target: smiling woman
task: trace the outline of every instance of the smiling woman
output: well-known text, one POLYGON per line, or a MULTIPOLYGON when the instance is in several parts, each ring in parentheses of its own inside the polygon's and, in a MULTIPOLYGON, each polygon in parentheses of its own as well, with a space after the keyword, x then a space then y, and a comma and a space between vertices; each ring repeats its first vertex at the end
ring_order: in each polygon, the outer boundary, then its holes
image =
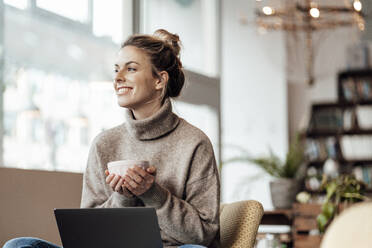
POLYGON ((185 80, 181 62, 179 58, 180 44, 179 36, 159 29, 152 35, 133 35, 121 46, 115 66, 116 75, 114 85, 119 105, 127 109, 127 123, 101 133, 93 142, 84 179, 81 207, 118 207, 139 206, 154 207, 157 213, 164 247, 181 246, 187 244, 196 244, 212 247, 219 247, 219 216, 220 188, 218 172, 212 146, 207 136, 201 131, 173 113, 170 98, 179 96, 185 80), (107 170, 107 162, 127 159, 148 160, 151 166, 146 169, 135 166, 124 175, 110 174, 107 170))
POLYGON ((182 64, 179 58, 180 46, 180 41, 178 35, 171 34, 164 30, 160 29, 155 32, 154 36, 135 35, 128 39, 122 46, 118 54, 118 61, 115 65, 115 70, 116 74, 114 86, 118 97, 118 102, 120 106, 132 109, 133 113, 136 118, 145 118, 158 109, 163 104, 166 97, 178 97, 184 84, 185 78, 182 69, 182 64))
MULTIPOLYGON (((219 226, 220 184, 213 148, 209 139, 203 132, 172 112, 172 103, 170 98, 179 96, 184 84, 185 79, 179 55, 180 47, 179 37, 164 30, 157 30, 154 35, 135 35, 128 38, 119 51, 115 65, 115 75, 114 87, 119 105, 126 109, 127 122, 102 132, 94 139, 90 149, 86 170, 84 176, 81 205, 82 208, 103 208, 151 207, 156 209, 162 241, 165 248, 172 247, 220 247, 219 226), (150 166, 144 169, 134 162, 124 174, 115 174, 108 171, 107 163, 121 160, 148 161, 150 166)), ((23 247, 29 245, 33 247, 55 247, 54 245, 38 239, 21 238, 7 242, 3 248, 23 247)))
MULTIPOLYGON (((119 51, 118 56, 118 61, 115 65, 115 71, 116 73, 114 85, 115 90, 118 100, 118 104, 122 107, 133 109, 135 114, 137 114, 136 118, 142 118, 147 117, 148 114, 153 112, 154 108, 160 109, 160 101, 149 110, 147 112, 146 110, 154 100, 162 98, 162 92, 165 87, 164 82, 158 75, 153 75, 150 62, 146 54, 138 48, 131 46, 126 46, 119 51), (139 117, 139 112, 146 112, 144 116, 139 117)), ((164 78, 168 76, 163 73, 164 78)))

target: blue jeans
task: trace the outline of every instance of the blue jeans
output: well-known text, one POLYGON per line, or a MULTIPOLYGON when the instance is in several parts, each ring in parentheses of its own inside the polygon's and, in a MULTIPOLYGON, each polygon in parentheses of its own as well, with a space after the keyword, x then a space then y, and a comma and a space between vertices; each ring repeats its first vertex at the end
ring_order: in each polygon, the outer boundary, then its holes
MULTIPOLYGON (((21 238, 17 238, 7 241, 3 247, 4 248, 63 248, 56 245, 46 241, 36 238, 27 237, 23 237, 21 238)), ((199 245, 195 245, 188 244, 180 246, 180 248, 206 248, 206 247, 199 245)))

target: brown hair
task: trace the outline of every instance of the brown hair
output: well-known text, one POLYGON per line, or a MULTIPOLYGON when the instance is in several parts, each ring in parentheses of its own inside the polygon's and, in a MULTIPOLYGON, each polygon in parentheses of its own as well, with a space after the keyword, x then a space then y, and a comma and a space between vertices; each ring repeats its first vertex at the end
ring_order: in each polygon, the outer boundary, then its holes
POLYGON ((169 75, 169 79, 166 88, 164 98, 171 97, 175 97, 179 96, 184 84, 185 78, 182 68, 182 64, 179 57, 180 49, 180 40, 178 34, 172 34, 163 29, 160 29, 155 31, 153 35, 131 35, 121 46, 122 49, 126 46, 133 46, 141 49, 148 55, 153 66, 153 75, 158 77, 158 72, 166 70, 169 75))

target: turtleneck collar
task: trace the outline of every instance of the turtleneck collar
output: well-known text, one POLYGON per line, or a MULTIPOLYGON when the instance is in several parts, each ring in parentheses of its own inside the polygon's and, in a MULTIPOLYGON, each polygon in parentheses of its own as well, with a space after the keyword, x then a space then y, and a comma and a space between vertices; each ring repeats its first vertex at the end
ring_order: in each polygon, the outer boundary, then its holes
POLYGON ((126 129, 136 138, 140 140, 148 140, 155 139, 164 135, 170 132, 175 129, 179 122, 179 117, 172 112, 172 105, 170 99, 168 98, 157 112, 151 116, 145 119, 139 120, 134 119, 132 111, 129 109, 125 110, 127 120, 125 124, 126 129))

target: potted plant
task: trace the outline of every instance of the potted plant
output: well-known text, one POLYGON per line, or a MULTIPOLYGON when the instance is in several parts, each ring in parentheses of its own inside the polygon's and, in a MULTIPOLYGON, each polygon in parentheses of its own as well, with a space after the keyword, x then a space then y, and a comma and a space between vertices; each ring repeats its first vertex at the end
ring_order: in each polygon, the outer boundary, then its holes
POLYGON ((320 232, 323 233, 335 216, 339 214, 343 210, 355 202, 359 202, 368 199, 364 194, 366 187, 365 183, 358 180, 352 175, 342 175, 332 180, 328 180, 327 177, 323 177, 322 184, 322 189, 326 191, 326 197, 323 203, 321 208, 322 212, 318 215, 317 220, 318 227, 320 232))
POLYGON ((268 157, 263 157, 253 158, 247 154, 229 159, 222 164, 226 164, 236 162, 246 162, 255 164, 274 177, 275 179, 270 182, 270 189, 272 201, 275 208, 290 208, 295 199, 296 194, 299 190, 300 182, 305 173, 304 172, 306 166, 304 162, 304 149, 299 137, 301 137, 298 134, 295 140, 289 147, 289 149, 286 155, 285 161, 282 160, 270 150, 270 153, 268 157))

